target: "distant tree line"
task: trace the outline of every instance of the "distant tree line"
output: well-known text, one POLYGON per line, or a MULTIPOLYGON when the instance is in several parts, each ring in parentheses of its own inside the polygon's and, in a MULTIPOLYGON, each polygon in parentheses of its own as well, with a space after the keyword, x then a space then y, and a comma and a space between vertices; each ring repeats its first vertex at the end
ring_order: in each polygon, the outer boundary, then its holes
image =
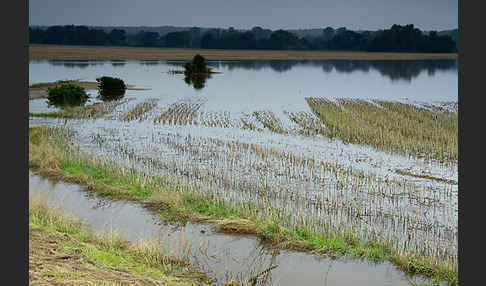
POLYGON ((457 52, 456 42, 448 35, 440 35, 435 31, 425 33, 411 25, 394 25, 389 29, 374 31, 362 31, 358 32, 349 30, 343 27, 336 29, 329 27, 323 29, 320 35, 312 37, 308 36, 299 37, 289 31, 281 30, 273 31, 259 27, 255 27, 250 30, 240 31, 233 28, 225 29, 212 29, 204 33, 200 32, 202 28, 194 27, 186 31, 172 32, 162 36, 157 32, 151 32, 141 31, 135 34, 128 34, 122 29, 113 29, 109 32, 99 29, 73 25, 59 26, 51 26, 46 29, 29 27, 29 42, 33 44, 90 45, 107 45, 186 48, 221 49, 255 49, 278 50, 337 50, 383 52, 417 52, 436 53, 457 52))

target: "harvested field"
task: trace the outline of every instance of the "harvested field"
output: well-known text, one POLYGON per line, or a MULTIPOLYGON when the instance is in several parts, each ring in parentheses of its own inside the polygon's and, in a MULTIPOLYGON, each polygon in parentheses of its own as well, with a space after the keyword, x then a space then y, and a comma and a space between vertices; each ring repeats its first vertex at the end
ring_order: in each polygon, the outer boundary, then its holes
POLYGON ((29 60, 40 60, 44 59, 51 60, 190 60, 195 54, 199 54, 210 60, 243 60, 298 59, 342 59, 365 60, 386 60, 451 59, 457 59, 457 54, 437 54, 401 53, 378 53, 356 52, 314 51, 281 51, 249 50, 215 50, 168 48, 121 47, 89 46, 72 46, 50 45, 29 45, 29 60))
MULTIPOLYGON (((386 259, 404 271, 457 285, 458 173, 457 157, 456 60, 440 61, 378 61, 369 65, 352 61, 311 61, 298 64, 294 61, 256 62, 234 61, 211 62, 212 67, 224 72, 208 80, 207 85, 199 91, 187 85, 181 75, 171 75, 166 72, 185 63, 177 61, 127 62, 118 67, 112 64, 44 61, 31 63, 38 75, 36 82, 53 81, 61 75, 92 80, 100 73, 123 74, 139 86, 153 88, 150 92, 128 92, 118 106, 104 108, 101 117, 77 120, 30 117, 30 126, 44 125, 50 128, 31 129, 29 152, 31 167, 56 168, 56 174, 100 190, 100 194, 150 202, 163 210, 170 219, 215 222, 225 231, 250 234, 279 247, 335 256, 345 255, 374 261, 386 259), (48 149, 64 139, 60 130, 72 130, 73 136, 55 150, 48 149), (39 136, 52 143, 35 146, 39 136), (50 68, 54 71, 46 75, 41 72, 50 68)), ((38 101, 30 101, 31 112, 50 112, 35 105, 38 101)))

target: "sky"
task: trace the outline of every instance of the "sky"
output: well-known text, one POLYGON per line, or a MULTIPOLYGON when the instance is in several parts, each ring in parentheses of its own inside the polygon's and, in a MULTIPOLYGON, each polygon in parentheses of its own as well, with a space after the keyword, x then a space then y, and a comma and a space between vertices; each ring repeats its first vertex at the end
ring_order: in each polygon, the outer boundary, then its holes
POLYGON ((224 28, 247 29, 257 26, 274 30, 279 29, 299 29, 322 28, 329 26, 334 28, 345 27, 352 30, 375 30, 389 28, 394 24, 413 24, 422 30, 442 30, 458 28, 458 0, 173 0, 169 1, 165 0, 29 0, 29 25, 68 25, 107 26, 171 26, 224 28))

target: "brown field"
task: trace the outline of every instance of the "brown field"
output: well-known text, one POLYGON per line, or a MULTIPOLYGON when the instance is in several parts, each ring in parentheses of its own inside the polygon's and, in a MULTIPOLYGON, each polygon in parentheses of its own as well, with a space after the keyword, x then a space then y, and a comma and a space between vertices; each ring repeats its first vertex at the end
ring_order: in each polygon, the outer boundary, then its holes
POLYGON ((210 60, 259 60, 292 59, 300 60, 309 59, 338 59, 361 60, 410 60, 433 59, 457 59, 457 53, 429 54, 423 53, 380 53, 358 52, 332 51, 304 51, 262 50, 234 50, 202 49, 164 48, 128 47, 88 46, 36 45, 29 45, 29 59, 32 60, 187 60, 192 58, 196 54, 200 54, 210 60))

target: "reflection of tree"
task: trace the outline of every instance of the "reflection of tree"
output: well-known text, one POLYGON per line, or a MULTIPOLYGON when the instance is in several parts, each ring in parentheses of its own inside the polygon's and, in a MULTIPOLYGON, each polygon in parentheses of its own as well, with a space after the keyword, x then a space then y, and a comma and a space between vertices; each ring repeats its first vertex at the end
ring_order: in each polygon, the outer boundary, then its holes
POLYGON ((389 77, 392 81, 401 80, 410 81, 418 76, 423 72, 426 72, 430 75, 434 75, 436 71, 457 70, 456 61, 454 60, 432 60, 428 61, 424 60, 418 61, 385 61, 375 62, 372 67, 384 76, 389 77))
POLYGON ((49 98, 47 104, 48 102, 48 106, 52 106, 57 107, 63 109, 67 108, 67 107, 84 106, 87 101, 88 101, 88 97, 83 97, 66 96, 62 97, 54 98, 49 98))
POLYGON ((143 65, 151 66, 155 65, 159 65, 161 63, 157 60, 143 60, 145 61, 141 61, 140 64, 143 65))
MULTIPOLYGON (((290 70, 296 66, 308 66, 321 67, 324 73, 329 73, 334 70, 338 73, 351 73, 356 71, 367 72, 371 70, 376 70, 382 75, 394 81, 399 80, 411 81, 424 71, 430 75, 434 75, 438 71, 457 70, 457 60, 236 60, 234 61, 226 61, 212 62, 219 67, 223 67, 229 70, 239 69, 254 70, 261 70, 265 68, 270 68, 277 72, 284 72, 290 70)), ((181 65, 176 63, 171 63, 171 65, 181 65)))
POLYGON ((104 62, 100 61, 68 61, 60 60, 62 61, 56 60, 52 60, 48 62, 50 63, 49 64, 56 66, 61 66, 61 65, 68 68, 85 68, 89 66, 102 65, 104 65, 104 62))
POLYGON ((436 71, 457 70, 457 64, 456 60, 414 60, 392 61, 383 60, 381 61, 350 61, 336 60, 334 61, 327 61, 323 63, 322 68, 324 72, 329 73, 334 69, 340 73, 349 73, 355 71, 359 71, 368 72, 372 69, 377 71, 382 75, 389 78, 393 81, 400 80, 410 81, 418 76, 423 72, 427 72, 428 75, 434 75, 436 71))
POLYGON ((122 61, 112 60, 111 63, 113 67, 120 67, 125 65, 125 61, 122 61))
POLYGON ((333 61, 333 66, 335 70, 339 73, 351 73, 356 71, 369 72, 370 66, 368 62, 356 61, 333 61))
POLYGON ((273 70, 281 73, 284 72, 291 70, 294 64, 293 61, 283 60, 271 60, 270 62, 270 66, 273 70))
POLYGON ((185 76, 184 81, 189 85, 193 85, 193 87, 197 90, 199 90, 205 87, 206 80, 212 77, 211 76, 210 74, 191 74, 193 75, 185 76))
POLYGON ((104 91, 104 92, 99 94, 98 98, 101 100, 106 102, 109 101, 119 100, 123 98, 125 94, 125 90, 116 90, 112 91, 104 91))

